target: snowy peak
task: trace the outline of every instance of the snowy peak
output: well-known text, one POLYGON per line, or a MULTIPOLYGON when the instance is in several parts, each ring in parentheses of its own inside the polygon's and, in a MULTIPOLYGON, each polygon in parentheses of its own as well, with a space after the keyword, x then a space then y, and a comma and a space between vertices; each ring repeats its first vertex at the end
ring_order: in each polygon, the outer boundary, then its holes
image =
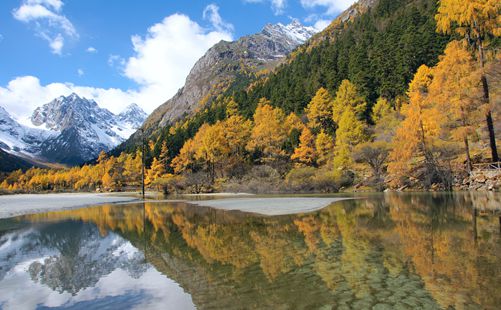
POLYGON ((267 24, 263 29, 261 33, 273 39, 281 38, 285 37, 290 40, 290 44, 294 45, 298 45, 302 44, 308 40, 312 36, 318 31, 315 28, 302 25, 299 21, 295 19, 289 25, 284 25, 280 23, 276 24, 267 24))
POLYGON ((95 101, 80 97, 74 93, 68 96, 61 96, 36 109, 31 116, 31 121, 37 128, 26 127, 20 124, 11 117, 6 110, 0 107, 0 148, 15 155, 27 156, 45 161, 74 165, 83 163, 96 157, 100 151, 108 151, 128 138, 143 122, 148 115, 136 104, 131 104, 120 114, 116 115, 106 109, 100 107, 95 101))
POLYGON ((44 139, 49 138, 54 132, 31 128, 22 125, 15 120, 4 108, 0 106, 0 148, 9 153, 17 153, 14 155, 27 156, 40 150, 40 146, 44 139))
POLYGON ((80 98, 77 94, 73 93, 67 97, 62 96, 36 109, 31 118, 32 123, 37 126, 45 125, 46 129, 57 130, 62 130, 69 127, 86 123, 92 123, 94 124, 108 121, 113 119, 114 115, 109 110, 100 108, 94 100, 89 100, 85 98, 80 98))
POLYGON ((137 104, 133 103, 132 103, 123 110, 118 116, 118 120, 122 122, 130 125, 134 128, 137 128, 142 125, 147 116, 147 115, 137 104))

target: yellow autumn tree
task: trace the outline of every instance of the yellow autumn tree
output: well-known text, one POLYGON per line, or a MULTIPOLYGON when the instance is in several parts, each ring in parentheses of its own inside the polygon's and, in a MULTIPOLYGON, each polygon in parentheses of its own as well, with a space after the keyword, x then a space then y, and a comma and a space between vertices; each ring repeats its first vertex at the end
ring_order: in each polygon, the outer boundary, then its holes
POLYGON ((288 130, 287 126, 285 126, 285 113, 279 108, 274 108, 265 101, 267 100, 261 100, 254 114, 254 125, 249 142, 246 147, 250 152, 260 152, 263 156, 262 160, 272 162, 285 155, 285 153, 282 148, 287 138, 288 130))
POLYGON ((380 97, 375 104, 372 109, 372 114, 371 116, 373 121, 376 123, 383 119, 393 112, 390 102, 386 99, 382 97, 380 97))
POLYGON ((181 173, 192 169, 195 162, 195 152, 196 152, 194 140, 189 138, 184 144, 179 153, 176 157, 172 160, 171 165, 175 173, 181 173))
POLYGON ((287 132, 288 135, 291 135, 294 130, 298 130, 296 131, 301 132, 305 126, 301 120, 295 113, 291 112, 286 118, 285 123, 285 128, 287 132))
POLYGON ((151 165, 150 169, 148 169, 146 174, 145 183, 147 185, 149 185, 159 178, 163 176, 166 173, 165 168, 161 161, 154 157, 151 165))
POLYGON ((333 99, 329 93, 325 88, 320 87, 306 108, 305 111, 308 121, 307 125, 311 129, 316 132, 323 130, 332 133, 335 129, 335 125, 332 118, 333 104, 333 99))
POLYGON ((334 140, 332 136, 326 133, 322 130, 317 136, 315 142, 315 148, 317 152, 317 162, 319 166, 325 165, 333 158, 334 154, 334 140))
POLYGON ((358 120, 364 119, 364 115, 367 105, 363 97, 359 95, 355 85, 348 80, 343 80, 336 93, 336 96, 333 103, 332 118, 338 124, 345 110, 349 107, 356 116, 358 120))
POLYGON ((300 138, 300 143, 298 147, 294 151, 291 157, 292 160, 297 162, 300 166, 304 165, 307 166, 311 166, 315 164, 317 156, 315 148, 315 138, 310 129, 306 127, 302 131, 300 138))
POLYGON ((430 85, 430 99, 437 103, 440 109, 448 118, 448 126, 452 129, 452 136, 455 140, 464 142, 467 168, 471 172, 472 166, 470 151, 470 136, 475 135, 475 123, 477 120, 477 111, 480 105, 478 100, 480 89, 480 81, 474 69, 474 62, 472 57, 462 42, 453 41, 447 45, 444 53, 436 67, 433 69, 434 75, 433 81, 430 85))
POLYGON ((336 132, 336 141, 334 157, 334 161, 333 161, 336 171, 342 171, 342 170, 350 167, 352 163, 352 158, 351 154, 355 146, 368 140, 365 123, 358 119, 354 110, 350 107, 346 108, 338 122, 338 128, 336 132))
POLYGON ((252 122, 243 118, 241 115, 233 115, 224 121, 222 124, 224 130, 224 134, 228 150, 226 158, 225 169, 227 172, 231 172, 245 161, 245 148, 250 138, 252 129, 252 122))
POLYGON ((204 165, 209 177, 213 180, 216 176, 217 171, 222 169, 222 165, 226 156, 230 150, 225 138, 225 130, 222 123, 219 122, 211 126, 207 124, 202 125, 194 138, 196 148, 195 149, 195 159, 199 161, 204 165))
POLYGON ((492 113, 493 108, 490 98, 490 92, 488 80, 485 71, 485 60, 484 49, 485 41, 492 37, 497 37, 501 36, 501 2, 496 0, 439 0, 438 12, 435 18, 437 22, 437 31, 444 33, 452 33, 454 30, 461 35, 465 36, 467 40, 474 41, 479 65, 481 71, 480 78, 482 85, 485 116, 489 137, 492 159, 494 161, 499 161, 498 153, 496 143, 492 113))
POLYGON ((406 106, 402 106, 402 113, 405 118, 401 123, 392 142, 393 146, 389 156, 390 161, 388 167, 388 171, 392 179, 392 185, 402 185, 401 181, 403 177, 409 176, 410 171, 414 168, 416 162, 412 162, 413 159, 420 156, 425 158, 425 164, 429 166, 434 166, 434 160, 432 152, 432 148, 441 132, 442 117, 440 111, 428 99, 429 87, 433 79, 433 70, 425 65, 422 65, 417 71, 409 86, 408 94, 410 103, 406 106))
POLYGON ((161 152, 160 150, 159 160, 164 166, 165 168, 167 165, 167 163, 169 159, 169 151, 167 146, 167 142, 165 139, 162 143, 161 152))

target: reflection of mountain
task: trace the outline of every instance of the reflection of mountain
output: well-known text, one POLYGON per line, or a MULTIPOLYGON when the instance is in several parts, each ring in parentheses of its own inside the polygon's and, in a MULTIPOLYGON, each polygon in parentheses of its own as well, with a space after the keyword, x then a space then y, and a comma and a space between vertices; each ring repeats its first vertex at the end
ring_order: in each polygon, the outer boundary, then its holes
POLYGON ((480 200, 469 194, 457 194, 453 196, 439 194, 435 195, 387 195, 373 199, 342 202, 319 212, 305 215, 272 217, 255 217, 236 212, 225 212, 182 204, 146 204, 144 211, 140 204, 117 208, 109 206, 83 210, 66 211, 26 217, 33 221, 73 219, 94 222, 102 233, 112 231, 126 238, 137 248, 145 252, 146 260, 158 270, 181 285, 191 296, 199 308, 222 308, 243 305, 249 308, 284 307, 338 307, 345 305, 355 308, 372 307, 381 302, 381 307, 398 306, 431 308, 468 307, 495 308, 501 301, 495 284, 499 282, 501 247, 496 219, 483 218, 478 221, 479 230, 477 243, 473 240, 470 206, 480 200))
POLYGON ((138 278, 147 268, 142 253, 130 245, 128 241, 113 233, 101 237, 94 224, 71 221, 63 221, 63 222, 46 225, 26 231, 7 234, 1 237, 0 257, 2 257, 0 279, 4 278, 5 274, 15 266, 23 262, 28 262, 27 269, 33 281, 39 282, 61 293, 66 292, 74 294, 87 287, 92 287, 102 278, 119 268, 126 270, 131 278, 138 278))

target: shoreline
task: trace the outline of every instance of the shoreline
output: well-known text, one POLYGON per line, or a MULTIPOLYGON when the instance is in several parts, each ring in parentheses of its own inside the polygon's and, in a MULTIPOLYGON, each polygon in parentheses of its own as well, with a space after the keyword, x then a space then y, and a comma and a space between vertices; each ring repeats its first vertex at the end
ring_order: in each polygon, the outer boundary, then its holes
POLYGON ((102 193, 58 193, 54 194, 22 194, 6 195, 0 196, 0 219, 10 218, 23 215, 41 213, 55 211, 81 208, 106 204, 113 204, 133 202, 139 201, 140 199, 131 195, 121 195, 102 193))
MULTIPOLYGON (((218 199, 191 200, 185 199, 146 200, 146 202, 154 203, 169 202, 183 202, 197 206, 213 208, 219 210, 238 211, 263 215, 267 216, 284 215, 288 215, 313 212, 324 208, 335 202, 344 200, 353 199, 352 197, 252 197, 251 195, 240 193, 224 193, 224 195, 216 195, 218 199)), ((107 204, 138 203, 144 202, 140 198, 125 194, 91 193, 59 193, 57 194, 20 194, 0 196, 0 219, 10 218, 29 214, 33 214, 63 210, 76 209, 107 204)), ((213 195, 204 196, 208 198, 213 195)))

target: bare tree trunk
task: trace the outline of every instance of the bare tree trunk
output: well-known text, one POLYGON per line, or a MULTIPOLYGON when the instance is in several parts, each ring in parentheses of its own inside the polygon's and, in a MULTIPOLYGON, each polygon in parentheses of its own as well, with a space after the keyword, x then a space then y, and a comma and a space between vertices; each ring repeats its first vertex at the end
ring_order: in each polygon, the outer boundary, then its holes
POLYGON ((467 170, 470 175, 472 171, 472 163, 470 155, 469 143, 467 135, 464 135, 464 139, 465 147, 467 162, 467 170))
POLYGON ((493 123, 492 114, 490 103, 489 87, 486 75, 484 69, 484 58, 482 41, 479 35, 477 40, 478 44, 479 56, 479 61, 481 69, 482 74, 481 76, 481 80, 483 88, 483 96, 484 102, 487 106, 486 115, 486 120, 489 137, 492 159, 493 162, 498 162, 499 160, 493 123))
MULTIPOLYGON (((470 151, 468 137, 467 131, 463 133, 463 138, 465 146, 466 157, 467 163, 467 170, 469 174, 471 174, 472 168, 472 162, 470 154, 470 151)), ((466 128, 467 125, 466 116, 463 108, 461 106, 461 118, 463 126, 464 127, 466 128)))

